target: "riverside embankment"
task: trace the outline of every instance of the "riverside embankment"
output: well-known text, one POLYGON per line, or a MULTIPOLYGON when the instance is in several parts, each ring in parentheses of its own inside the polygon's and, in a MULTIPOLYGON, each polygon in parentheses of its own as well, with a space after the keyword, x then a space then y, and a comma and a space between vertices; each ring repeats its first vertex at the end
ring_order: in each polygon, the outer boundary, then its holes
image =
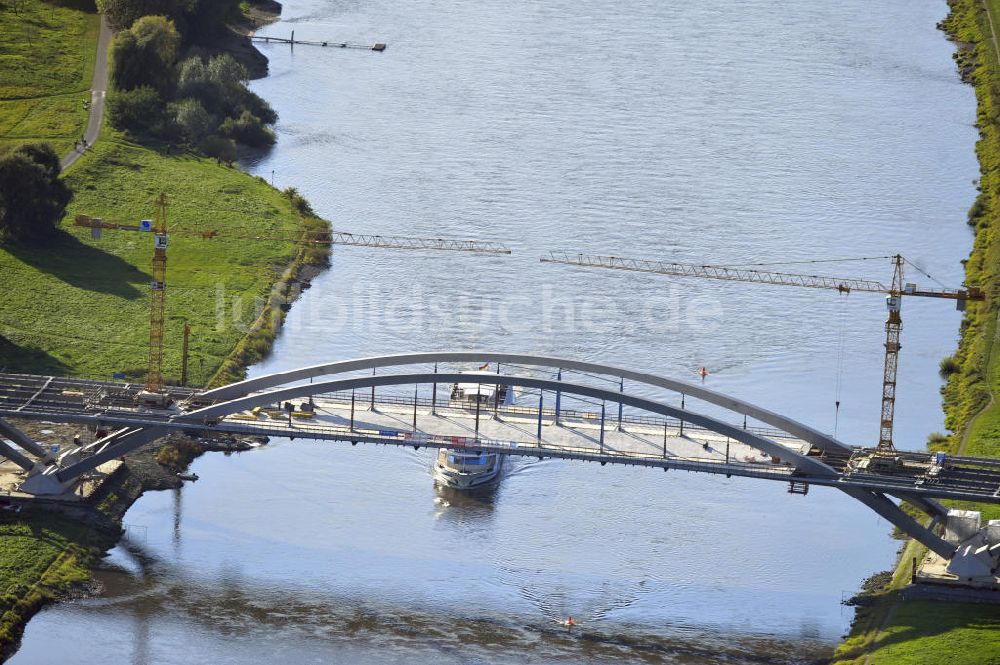
MULTIPOLYGON (((30 1, 0 8, 0 152, 25 142, 47 141, 64 154, 76 153, 63 177, 75 194, 59 233, 43 246, 0 245, 0 365, 12 371, 102 376, 120 373, 140 378, 144 371, 149 330, 148 276, 151 244, 111 234, 96 242, 70 224, 76 213, 124 222, 151 217, 158 192, 167 192, 169 229, 181 232, 171 241, 167 307, 166 379, 175 382, 180 375, 181 327, 192 326, 191 382, 230 381, 267 352, 284 315, 280 305, 294 301, 304 285, 327 264, 327 251, 295 243, 302 233, 324 231, 327 223, 311 217, 301 196, 278 192, 262 180, 172 145, 139 143, 105 125, 97 143, 92 132, 85 153, 75 149, 91 112, 95 128, 103 122, 89 89, 103 89, 101 59, 94 54, 108 42, 98 39, 99 17, 85 7, 30 1), (208 230, 280 238, 266 243, 201 238, 208 230)), ((128 456, 124 469, 69 520, 44 507, 4 516, 0 525, 0 653, 4 659, 14 650, 26 620, 53 598, 74 594, 89 578, 88 568, 120 538, 120 518, 144 491, 180 487, 173 470, 158 461, 181 461, 178 456, 161 456, 154 450, 128 456)), ((266 59, 242 36, 233 34, 219 45, 243 59, 259 75, 266 73, 266 59)), ((79 428, 21 423, 47 443, 68 443, 75 434, 90 435, 79 428)), ((268 19, 258 11, 243 26, 268 19)), ((189 459, 193 449, 177 439, 189 459)), ((268 2, 264 9, 281 8, 268 2)))
MULTIPOLYGON (((995 26, 1000 4, 994 0, 949 0, 951 13, 940 25, 955 45, 954 59, 961 79, 975 88, 977 104, 976 126, 980 136, 975 148, 979 163, 978 194, 968 213, 968 224, 975 238, 968 260, 964 260, 966 284, 982 287, 988 299, 970 308, 961 324, 958 350, 940 365, 949 378, 943 393, 948 437, 931 437, 930 448, 981 457, 1000 457, 1000 408, 995 397, 1000 385, 1000 354, 995 353, 1000 272, 1000 237, 997 232, 1000 215, 1000 116, 1000 53, 995 26)), ((921 548, 911 541, 902 552, 892 582, 862 600, 850 636, 839 649, 835 662, 892 665, 904 663, 1000 663, 1000 605, 936 601, 904 600, 900 590, 907 584, 912 557, 922 558, 921 548)), ((997 506, 950 503, 954 506, 982 511, 984 520, 1000 518, 997 506)))

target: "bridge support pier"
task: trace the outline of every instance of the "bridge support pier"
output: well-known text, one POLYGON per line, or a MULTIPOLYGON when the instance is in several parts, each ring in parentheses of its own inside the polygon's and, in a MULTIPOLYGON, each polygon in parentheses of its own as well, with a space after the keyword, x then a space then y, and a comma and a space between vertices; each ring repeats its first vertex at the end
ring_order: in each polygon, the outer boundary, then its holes
POLYGON ((122 456, 145 445, 158 438, 167 434, 170 430, 165 427, 151 427, 149 428, 125 428, 74 452, 73 456, 67 455, 64 459, 76 459, 81 454, 91 450, 96 451, 92 455, 83 457, 62 468, 51 466, 41 473, 36 473, 25 480, 18 489, 23 492, 39 495, 52 495, 64 493, 80 475, 95 469, 102 464, 122 456))
MULTIPOLYGON (((37 456, 44 463, 52 462, 52 456, 43 447, 17 428, 0 417, 0 434, 4 435, 14 442, 24 450, 37 456)), ((7 450, 9 450, 23 459, 27 459, 4 444, 3 448, 0 448, 0 452, 14 461, 20 466, 24 466, 20 462, 9 455, 7 450)), ((34 465, 29 461, 32 466, 34 465)))
POLYGON ((58 471, 56 467, 52 466, 39 473, 29 476, 18 488, 19 491, 38 496, 50 496, 64 494, 69 490, 71 483, 60 481, 57 475, 58 471))
POLYGON ((12 461, 18 466, 25 470, 30 472, 36 466, 33 462, 10 446, 4 441, 0 439, 0 455, 12 461))
POLYGON ((896 496, 902 500, 914 506, 929 516, 936 521, 944 520, 947 516, 948 509, 933 499, 905 493, 897 492, 896 496))
POLYGON ((944 559, 951 559, 957 548, 938 536, 901 510, 897 505, 883 494, 875 492, 853 488, 841 488, 844 492, 863 503, 895 526, 899 527, 902 531, 926 546, 944 559))

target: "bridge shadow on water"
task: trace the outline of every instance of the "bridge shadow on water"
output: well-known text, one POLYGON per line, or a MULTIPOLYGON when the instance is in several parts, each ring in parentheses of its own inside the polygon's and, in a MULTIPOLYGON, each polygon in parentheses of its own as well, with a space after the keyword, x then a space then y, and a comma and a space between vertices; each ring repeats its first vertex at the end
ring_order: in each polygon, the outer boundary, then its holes
MULTIPOLYGON (((221 572, 215 579, 191 578, 173 570, 173 564, 163 560, 153 567, 157 573, 137 577, 115 572, 120 581, 108 585, 105 596, 83 601, 91 614, 110 615, 133 631, 132 646, 145 663, 155 659, 157 646, 148 641, 148 635, 163 618, 180 616, 223 640, 232 639, 266 651, 274 639, 303 640, 319 643, 324 653, 332 655, 343 645, 355 653, 377 649, 378 659, 362 659, 364 663, 387 662, 395 655, 410 663, 415 655, 427 662, 521 662, 504 656, 530 653, 541 662, 648 663, 658 665, 705 665, 728 662, 732 665, 816 665, 827 662, 833 646, 820 640, 770 637, 682 625, 649 626, 586 621, 567 630, 558 617, 520 615, 500 616, 471 597, 463 612, 373 598, 358 599, 296 585, 292 587, 263 583, 236 568, 221 572)), ((172 645, 173 656, 197 655, 198 641, 188 645, 172 645)))

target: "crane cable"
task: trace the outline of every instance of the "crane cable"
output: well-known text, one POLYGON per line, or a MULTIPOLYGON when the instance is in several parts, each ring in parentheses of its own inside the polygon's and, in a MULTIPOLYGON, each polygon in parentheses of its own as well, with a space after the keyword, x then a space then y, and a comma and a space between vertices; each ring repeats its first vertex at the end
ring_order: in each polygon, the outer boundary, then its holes
POLYGON ((835 392, 835 418, 833 435, 836 439, 839 423, 839 411, 841 402, 845 349, 847 302, 848 293, 841 293, 840 320, 838 338, 837 365, 836 369, 835 392))

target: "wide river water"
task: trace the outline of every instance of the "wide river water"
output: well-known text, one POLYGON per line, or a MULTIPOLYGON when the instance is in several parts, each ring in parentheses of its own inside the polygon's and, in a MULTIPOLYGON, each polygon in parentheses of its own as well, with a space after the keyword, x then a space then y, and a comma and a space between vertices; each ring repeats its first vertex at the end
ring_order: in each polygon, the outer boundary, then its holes
MULTIPOLYGON (((934 26, 948 11, 943 0, 731 2, 455 0, 288 0, 281 20, 261 33, 310 39, 388 42, 385 53, 268 45, 271 75, 253 85, 280 113, 275 150, 244 165, 280 187, 296 186, 338 230, 502 240, 514 249, 511 257, 338 248, 331 267, 292 309, 273 356, 251 374, 331 360, 411 350, 485 348, 565 355, 690 379, 705 365, 708 386, 748 399, 860 444, 877 440, 884 311, 883 297, 557 267, 537 261, 549 248, 736 265, 784 262, 774 269, 891 278, 888 260, 813 265, 788 262, 901 253, 946 285, 957 286, 971 241, 964 214, 975 196, 974 95, 955 74, 951 45, 934 26)), ((886 524, 860 504, 830 489, 790 496, 779 483, 544 461, 515 461, 496 492, 471 499, 434 490, 430 452, 277 440, 265 448, 229 457, 210 453, 195 462, 199 483, 142 497, 127 515, 129 538, 109 556, 102 597, 53 605, 30 622, 15 663, 85 662, 180 663, 509 663, 548 662, 807 663, 830 652, 852 616, 840 603, 868 574, 891 566, 897 546, 886 524), (556 623, 571 613, 581 625, 569 635, 556 623)), ((917 448, 942 425, 937 362, 954 349, 960 317, 947 302, 908 300, 905 307, 896 436, 899 446, 917 448)), ((912 282, 935 284, 910 268, 912 282)))

